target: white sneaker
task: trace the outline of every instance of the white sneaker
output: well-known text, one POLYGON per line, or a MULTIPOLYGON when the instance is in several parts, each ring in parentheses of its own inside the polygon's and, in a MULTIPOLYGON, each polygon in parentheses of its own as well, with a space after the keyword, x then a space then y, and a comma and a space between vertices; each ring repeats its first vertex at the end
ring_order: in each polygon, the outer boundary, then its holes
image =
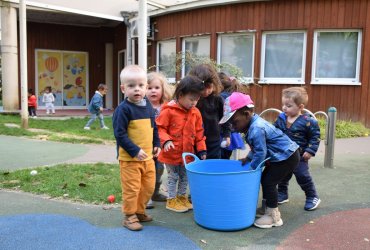
POLYGON ((90 127, 84 127, 84 130, 90 130, 90 127))
POLYGON ((105 126, 100 129, 108 130, 110 129, 106 126, 105 126))

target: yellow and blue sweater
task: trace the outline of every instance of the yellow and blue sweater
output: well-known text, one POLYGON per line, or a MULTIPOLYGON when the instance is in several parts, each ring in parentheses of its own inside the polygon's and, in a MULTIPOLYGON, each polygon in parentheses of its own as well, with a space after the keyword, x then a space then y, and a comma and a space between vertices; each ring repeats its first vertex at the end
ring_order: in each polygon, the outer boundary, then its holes
POLYGON ((158 132, 155 122, 155 113, 153 108, 148 100, 144 99, 142 103, 138 104, 131 103, 126 99, 117 107, 113 115, 113 121, 114 135, 116 139, 118 159, 124 161, 140 161, 135 157, 141 149, 149 156, 144 160, 149 160, 153 158, 153 147, 160 147, 158 132))

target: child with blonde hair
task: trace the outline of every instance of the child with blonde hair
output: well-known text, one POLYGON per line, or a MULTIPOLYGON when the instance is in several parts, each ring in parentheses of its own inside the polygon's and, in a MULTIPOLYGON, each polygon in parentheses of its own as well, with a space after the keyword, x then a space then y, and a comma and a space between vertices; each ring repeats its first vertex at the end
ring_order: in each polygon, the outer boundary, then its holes
MULTIPOLYGON (((155 113, 155 117, 158 117, 164 104, 170 101, 172 97, 171 88, 168 83, 166 77, 160 72, 151 72, 147 75, 148 79, 148 89, 146 93, 146 96, 151 103, 154 109, 155 113)), ((162 182, 161 180, 164 170, 164 165, 155 158, 156 176, 156 180, 155 189, 151 199, 147 205, 147 209, 154 208, 154 205, 152 201, 166 201, 167 197, 160 193, 160 187, 162 182)))
POLYGON ((121 91, 125 93, 125 99, 115 110, 113 117, 113 122, 114 134, 117 144, 117 150, 120 167, 120 171, 123 202, 122 211, 125 215, 122 225, 130 230, 137 231, 143 228, 140 222, 148 222, 154 220, 151 216, 145 213, 146 205, 153 193, 155 185, 155 164, 152 158, 156 158, 161 150, 157 127, 156 127, 154 110, 152 106, 145 96, 147 89, 147 75, 144 69, 137 65, 129 65, 124 68, 120 74, 121 86, 121 91))

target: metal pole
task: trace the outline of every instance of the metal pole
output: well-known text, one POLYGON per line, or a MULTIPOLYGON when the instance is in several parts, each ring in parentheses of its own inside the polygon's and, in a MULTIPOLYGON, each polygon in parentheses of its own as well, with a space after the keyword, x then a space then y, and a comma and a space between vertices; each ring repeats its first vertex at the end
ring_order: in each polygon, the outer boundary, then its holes
POLYGON ((21 127, 27 129, 28 127, 28 90, 27 67, 27 38, 26 15, 26 7, 25 0, 20 0, 19 4, 19 8, 20 40, 20 61, 21 83, 21 117, 22 121, 21 123, 21 127))
POLYGON ((334 168, 333 165, 334 154, 335 138, 335 134, 337 111, 335 107, 330 107, 328 110, 328 124, 326 134, 327 141, 326 139, 325 151, 324 166, 325 167, 334 168))
POLYGON ((138 40, 139 44, 139 48, 138 55, 139 53, 139 58, 138 62, 141 67, 145 70, 147 69, 147 1, 145 0, 139 0, 139 10, 138 29, 138 33, 139 38, 138 40))

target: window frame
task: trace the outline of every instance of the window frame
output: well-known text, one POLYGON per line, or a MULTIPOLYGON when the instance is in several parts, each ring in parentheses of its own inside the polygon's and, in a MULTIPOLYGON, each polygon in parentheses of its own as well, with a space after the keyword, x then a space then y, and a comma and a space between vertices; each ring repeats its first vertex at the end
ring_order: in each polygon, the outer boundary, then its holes
POLYGON ((211 49, 211 36, 209 35, 200 35, 202 36, 198 36, 184 37, 182 39, 182 49, 181 47, 182 55, 182 61, 181 76, 182 78, 185 77, 185 62, 184 64, 185 58, 185 45, 186 41, 192 41, 202 39, 208 39, 209 41, 209 57, 210 59, 211 49))
POLYGON ((222 44, 221 39, 222 41, 222 37, 236 37, 243 36, 252 37, 252 60, 251 64, 252 66, 251 75, 250 77, 244 76, 242 77, 242 81, 247 84, 253 83, 254 81, 254 76, 255 56, 255 32, 240 32, 238 33, 224 33, 218 34, 217 41, 217 63, 220 64, 221 64, 221 58, 222 44))
POLYGON ((257 83, 261 84, 305 84, 306 59, 307 53, 306 54, 307 48, 307 31, 305 30, 284 30, 282 31, 268 31, 262 32, 261 56, 260 73, 260 79, 257 83), (267 35, 274 34, 298 34, 296 33, 303 34, 303 38, 302 59, 302 70, 301 77, 297 78, 288 78, 284 77, 280 78, 276 77, 266 77, 264 76, 265 72, 265 67, 266 45, 266 39, 267 35))
MULTIPOLYGON (((159 51, 160 44, 167 43, 173 43, 174 41, 175 47, 175 56, 176 54, 176 39, 170 39, 166 40, 162 40, 157 42, 157 46, 156 51, 157 49, 156 64, 156 71, 158 72, 160 71, 159 66, 160 61, 159 63, 160 58, 159 51)), ((176 71, 175 73, 175 77, 168 77, 166 73, 167 81, 170 83, 175 83, 176 81, 176 71)), ((165 73, 167 72, 163 72, 161 73, 165 73)), ((176 65, 176 60, 175 63, 176 65)))
POLYGON ((313 43, 312 60, 311 85, 340 85, 342 86, 347 85, 357 85, 355 86, 361 85, 360 78, 361 63, 362 45, 362 29, 318 29, 314 31, 313 43), (317 42, 318 34, 322 32, 326 32, 325 33, 329 32, 333 33, 348 32, 358 32, 357 50, 356 67, 356 74, 355 78, 315 78, 316 73, 317 53, 317 42))

